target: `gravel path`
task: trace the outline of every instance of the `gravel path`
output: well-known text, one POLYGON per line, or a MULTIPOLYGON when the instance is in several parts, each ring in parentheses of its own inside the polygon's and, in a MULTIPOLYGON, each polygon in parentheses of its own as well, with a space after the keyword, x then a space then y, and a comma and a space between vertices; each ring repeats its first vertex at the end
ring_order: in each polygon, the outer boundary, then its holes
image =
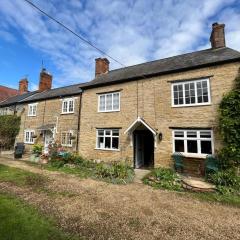
POLYGON ((9 160, 0 158, 0 163, 38 173, 48 176, 50 180, 47 184, 46 188, 50 191, 62 194, 48 194, 44 192, 36 192, 29 188, 21 188, 8 183, 0 183, 0 191, 9 192, 13 193, 28 202, 36 206, 43 212, 56 217, 60 226, 68 231, 76 233, 89 239, 131 239, 144 240, 159 239, 163 240, 167 239, 172 240, 191 239, 240 239, 240 209, 217 204, 202 202, 188 197, 183 194, 158 190, 149 187, 142 184, 136 183, 125 185, 115 185, 89 179, 80 179, 74 176, 39 169, 28 165, 22 162, 9 160))

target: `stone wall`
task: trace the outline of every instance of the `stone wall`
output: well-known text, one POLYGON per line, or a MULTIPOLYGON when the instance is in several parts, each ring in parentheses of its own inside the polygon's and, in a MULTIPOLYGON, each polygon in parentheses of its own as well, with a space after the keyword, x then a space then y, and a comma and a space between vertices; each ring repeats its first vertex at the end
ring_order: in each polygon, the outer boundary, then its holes
POLYGON ((223 95, 232 88, 240 63, 231 63, 223 65, 203 68, 184 72, 165 75, 146 79, 90 89, 84 91, 82 97, 82 103, 80 133, 80 147, 79 152, 84 156, 91 159, 100 159, 106 161, 125 159, 133 160, 133 148, 130 143, 130 137, 123 132, 136 120, 138 116, 143 118, 152 128, 162 133, 163 137, 162 141, 157 141, 154 154, 155 166, 168 166, 172 164, 171 155, 173 151, 172 140, 172 129, 169 127, 200 127, 213 128, 214 132, 214 145, 215 149, 219 149, 221 142, 216 129, 218 116, 217 109, 223 95), (171 107, 171 81, 178 80, 189 80, 193 78, 201 78, 204 77, 209 77, 210 81, 210 86, 211 104, 204 106, 171 107), (96 128, 120 128, 120 151, 102 150, 96 150, 96 128), (98 93, 105 92, 117 91, 118 89, 121 94, 121 108, 119 112, 98 113, 98 93))

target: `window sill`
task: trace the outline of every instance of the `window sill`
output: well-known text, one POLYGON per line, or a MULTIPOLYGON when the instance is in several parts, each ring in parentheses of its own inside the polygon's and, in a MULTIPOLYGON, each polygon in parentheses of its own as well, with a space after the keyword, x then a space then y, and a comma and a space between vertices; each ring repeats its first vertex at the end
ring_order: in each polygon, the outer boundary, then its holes
POLYGON ((28 117, 36 117, 36 115, 28 115, 28 117))
POLYGON ((25 144, 34 145, 34 143, 26 142, 23 143, 25 144))
POLYGON ((74 112, 65 112, 67 113, 62 112, 61 115, 63 115, 74 114, 74 112))
POLYGON ((209 106, 212 104, 210 103, 206 103, 202 104, 190 104, 176 105, 172 105, 172 108, 176 108, 187 107, 196 107, 205 106, 209 106))
POLYGON ((206 156, 210 154, 201 154, 187 153, 182 153, 184 157, 189 158, 193 158, 206 159, 206 156))
POLYGON ((120 149, 107 149, 99 148, 95 148, 95 150, 109 151, 120 151, 120 149))
POLYGON ((67 147, 72 148, 72 145, 65 145, 61 144, 63 147, 67 147))
POLYGON ((98 113, 109 113, 116 112, 120 112, 120 110, 111 110, 109 111, 98 111, 98 113))

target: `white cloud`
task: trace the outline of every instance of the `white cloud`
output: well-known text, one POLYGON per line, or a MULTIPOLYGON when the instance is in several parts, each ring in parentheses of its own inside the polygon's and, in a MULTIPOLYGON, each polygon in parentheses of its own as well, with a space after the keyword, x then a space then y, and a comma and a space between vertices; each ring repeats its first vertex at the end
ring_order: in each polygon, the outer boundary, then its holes
MULTIPOLYGON (((95 1, 91 0, 84 1, 76 0, 63 1, 59 0, 46 1, 38 0, 31 0, 47 12, 64 23, 82 36, 86 38, 125 65, 130 65, 192 51, 210 47, 209 38, 211 27, 211 23, 217 21, 226 23, 227 43, 229 47, 240 49, 240 31, 239 27, 240 17, 239 9, 233 8, 234 0, 195 1, 189 0, 163 0, 159 1, 151 0, 128 1, 108 0, 95 1)), ((54 74, 55 86, 59 86, 78 82, 91 80, 94 75, 94 58, 101 56, 101 54, 88 46, 50 20, 40 14, 22 0, 0 1, 0 36, 10 41, 15 40, 8 28, 13 28, 21 34, 29 46, 40 51, 48 61, 52 61, 58 70, 58 74, 54 74)), ((111 68, 119 68, 118 64, 111 61, 111 68)))

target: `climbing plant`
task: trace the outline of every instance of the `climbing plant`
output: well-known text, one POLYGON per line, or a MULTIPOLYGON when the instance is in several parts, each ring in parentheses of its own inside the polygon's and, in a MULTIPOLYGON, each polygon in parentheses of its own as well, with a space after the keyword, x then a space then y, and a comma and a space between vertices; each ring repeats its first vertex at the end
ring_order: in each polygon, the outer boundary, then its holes
POLYGON ((2 115, 4 116, 0 116, 0 150, 3 149, 9 149, 12 147, 13 147, 15 139, 19 131, 20 127, 20 117, 13 115, 2 115))
POLYGON ((219 121, 219 125, 220 131, 223 141, 223 147, 220 152, 220 158, 225 168, 232 167, 240 167, 240 67, 238 74, 235 80, 235 85, 233 90, 232 90, 224 96, 220 104, 219 109, 220 116, 219 121))

